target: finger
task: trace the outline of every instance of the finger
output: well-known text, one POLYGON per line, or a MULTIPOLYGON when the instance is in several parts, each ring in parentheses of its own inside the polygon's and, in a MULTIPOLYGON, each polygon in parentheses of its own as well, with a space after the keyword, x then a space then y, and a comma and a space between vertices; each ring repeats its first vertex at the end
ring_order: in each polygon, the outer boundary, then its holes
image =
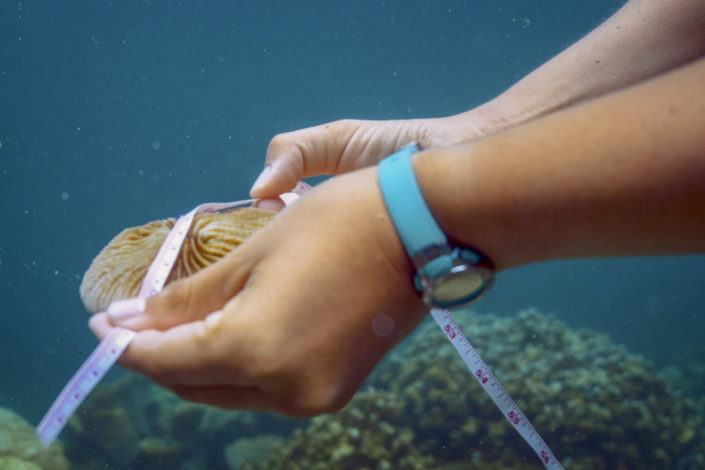
MULTIPOLYGON (((307 401, 301 399, 295 386, 284 389, 271 382, 272 373, 280 365, 276 358, 262 351, 260 347, 266 340, 256 333, 268 328, 252 328, 252 322, 233 322, 231 316, 226 325, 221 323, 223 315, 219 311, 203 321, 186 324, 164 331, 150 330, 139 332, 118 361, 120 365, 146 376, 163 387, 171 390, 184 399, 225 408, 273 411, 293 416, 309 416, 319 412, 316 407, 307 406, 307 401)), ((100 328, 102 323, 99 319, 91 320, 91 326, 100 328)))
POLYGON ((102 341, 109 331, 114 326, 110 321, 106 313, 97 313, 89 318, 89 327, 99 341, 102 341))
MULTIPOLYGON (((120 365, 148 376, 155 381, 171 388, 178 384, 191 384, 202 385, 210 383, 218 383, 216 379, 204 372, 209 350, 205 338, 211 325, 219 321, 220 312, 216 312, 204 320, 175 327, 164 332, 156 330, 145 330, 138 333, 118 361, 120 365)), ((100 313, 90 317, 89 328, 101 342, 113 327, 106 313, 100 313)))
POLYGON ((255 182, 250 193, 253 198, 265 198, 274 197, 292 189, 301 178, 325 174, 338 174, 376 164, 383 158, 409 143, 417 142, 424 148, 453 145, 474 139, 482 135, 478 129, 461 116, 445 118, 377 121, 348 119, 277 135, 270 142, 267 152, 265 168, 255 182))
MULTIPOLYGON (((145 330, 138 333, 118 361, 120 365, 147 376, 156 382, 172 389, 177 386, 197 385, 199 386, 222 383, 223 370, 219 369, 214 374, 212 364, 216 363, 208 340, 213 325, 219 322, 220 312, 216 312, 202 321, 197 321, 174 327, 166 331, 145 330)), ((98 313, 89 320, 89 327, 101 342, 113 327, 105 313, 98 313)))
POLYGON ((257 365, 262 363, 261 351, 264 340, 251 325, 238 316, 230 315, 224 321, 224 315, 219 311, 209 315, 204 319, 176 326, 164 331, 154 330, 145 330, 138 332, 119 360, 120 365, 147 376, 158 383, 172 389, 177 386, 209 386, 214 385, 253 386, 258 378, 254 370, 263 370, 257 365))
POLYGON ((275 198, 258 199, 254 202, 252 206, 262 209, 277 212, 281 211, 285 207, 286 203, 280 196, 275 198))
POLYGON ((250 193, 252 197, 259 198, 273 197, 292 189, 299 180, 304 177, 325 174, 332 174, 336 172, 347 145, 363 121, 343 120, 278 135, 271 140, 267 152, 265 169, 255 183, 250 193))
POLYGON ((108 308, 109 317, 113 325, 120 326, 138 331, 148 329, 164 330, 182 324, 203 319, 210 313, 220 309, 242 288, 250 268, 249 260, 240 249, 236 249, 223 259, 191 276, 168 284, 164 290, 147 299, 143 304, 143 312, 136 310, 131 311, 131 316, 115 315, 114 305, 108 308))

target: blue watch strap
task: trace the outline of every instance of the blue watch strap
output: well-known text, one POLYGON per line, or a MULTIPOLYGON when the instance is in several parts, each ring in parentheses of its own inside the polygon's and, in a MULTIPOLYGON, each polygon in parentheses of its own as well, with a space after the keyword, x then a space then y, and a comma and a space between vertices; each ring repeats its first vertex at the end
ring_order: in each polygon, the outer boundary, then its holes
POLYGON ((447 243, 447 237, 440 228, 427 206, 420 189, 413 169, 411 156, 419 150, 418 145, 414 144, 402 148, 381 161, 378 166, 378 178, 383 198, 405 248, 410 257, 431 245, 447 243))
POLYGON ((378 169, 378 179, 383 199, 393 223, 406 251, 415 267, 414 285, 417 291, 422 294, 423 301, 431 308, 460 308, 474 301, 491 287, 493 279, 493 269, 491 261, 485 256, 471 248, 451 245, 430 211, 422 194, 412 166, 412 155, 419 150, 419 146, 413 145, 401 149, 380 162, 378 169))

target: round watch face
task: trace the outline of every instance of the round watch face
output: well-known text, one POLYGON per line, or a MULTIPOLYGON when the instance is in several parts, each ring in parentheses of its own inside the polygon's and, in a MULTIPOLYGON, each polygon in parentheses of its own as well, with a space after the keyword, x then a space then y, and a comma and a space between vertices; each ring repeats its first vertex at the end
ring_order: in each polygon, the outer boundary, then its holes
POLYGON ((481 289, 484 283, 483 279, 476 273, 466 272, 447 280, 440 285, 437 285, 433 293, 433 297, 442 303, 450 303, 465 298, 481 289))
POLYGON ((480 296, 488 289, 492 281, 492 275, 491 271, 471 266, 455 266, 452 271, 438 279, 426 285, 424 300, 433 307, 450 308, 458 307, 466 305, 477 299, 480 296))

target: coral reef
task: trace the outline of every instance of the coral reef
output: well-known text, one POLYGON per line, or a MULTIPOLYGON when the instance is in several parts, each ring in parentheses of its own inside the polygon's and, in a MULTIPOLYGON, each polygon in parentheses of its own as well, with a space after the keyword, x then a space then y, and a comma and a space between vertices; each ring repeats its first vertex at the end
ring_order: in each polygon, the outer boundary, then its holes
POLYGON ((128 372, 121 380, 99 386, 74 415, 61 437, 66 443, 67 454, 74 470, 100 470, 110 469, 149 470, 167 468, 229 470, 225 449, 234 439, 260 436, 273 427, 284 433, 290 432, 302 422, 268 414, 225 411, 206 406, 183 401, 171 393, 152 384, 147 379, 128 372))
POLYGON ((240 470, 256 468, 302 470, 351 469, 363 470, 367 469, 392 470, 425 470, 431 468, 439 468, 439 464, 431 456, 423 455, 415 445, 415 433, 403 417, 405 404, 394 393, 380 393, 373 389, 369 389, 357 394, 351 404, 334 416, 322 416, 314 418, 309 426, 303 430, 297 430, 287 444, 278 448, 273 457, 258 466, 246 464, 241 466, 240 470))
POLYGON ((240 469, 245 463, 256 464, 260 464, 266 462, 272 453, 281 445, 284 440, 282 436, 263 434, 265 435, 258 436, 251 438, 239 438, 225 448, 225 456, 228 464, 231 469, 236 470, 240 469))
POLYGON ((674 359, 679 366, 668 366, 666 369, 669 374, 669 380, 673 383, 678 383, 686 396, 692 397, 695 401, 700 414, 705 417, 705 394, 702 393, 705 388, 705 362, 702 361, 705 356, 705 343, 701 342, 696 343, 689 342, 674 345, 674 359))
POLYGON ((0 457, 0 469, 7 470, 43 470, 37 464, 11 456, 7 456, 5 457, 0 457))
MULTIPOLYGON (((164 468, 230 470, 329 469, 427 469, 456 470, 467 468, 526 470, 542 468, 536 456, 506 421, 468 371, 437 326, 429 321, 381 363, 362 391, 340 412, 307 420, 291 420, 268 414, 224 411, 188 403, 132 374, 114 384, 100 386, 71 422, 65 435, 68 455, 75 470, 164 468)), ((455 315, 469 339, 563 463, 570 470, 608 468, 616 470, 638 468, 687 470, 705 467, 705 432, 702 412, 668 382, 676 372, 663 373, 642 357, 631 353, 604 335, 571 329, 557 319, 529 309, 509 318, 465 312, 455 315)))
MULTIPOLYGON (((599 468, 622 469, 642 468, 669 469, 684 465, 705 465, 705 444, 702 419, 690 402, 671 389, 646 360, 609 341, 605 335, 571 330, 557 320, 530 309, 510 319, 467 313, 457 315, 466 334, 566 467, 574 470, 599 468)), ((310 427, 298 433, 263 465, 243 468, 279 469, 316 468, 357 469, 447 468, 451 465, 476 468, 541 468, 540 463, 471 376, 435 324, 425 324, 406 347, 397 351, 376 371, 370 383, 375 387, 358 394, 349 406, 336 415, 315 418, 310 427)))
POLYGON ((37 438, 33 428, 18 415, 11 410, 0 408, 0 469, 9 470, 69 470, 69 464, 63 453, 63 447, 61 443, 55 442, 46 450, 37 438))

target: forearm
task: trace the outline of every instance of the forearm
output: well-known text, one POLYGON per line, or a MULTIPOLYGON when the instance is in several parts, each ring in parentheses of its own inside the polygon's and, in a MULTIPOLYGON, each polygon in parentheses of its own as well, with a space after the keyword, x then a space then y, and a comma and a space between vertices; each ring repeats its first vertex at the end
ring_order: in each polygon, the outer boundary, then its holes
POLYGON ((609 19, 583 38, 534 71, 495 99, 458 117, 466 118, 483 134, 488 135, 583 100, 630 85, 674 68, 705 55, 705 3, 701 0, 631 0, 609 19))
POLYGON ((493 259, 498 269, 549 259, 580 257, 705 252, 705 91, 705 63, 704 59, 676 71, 616 93, 550 115, 500 134, 459 147, 432 150, 418 154, 414 162, 420 185, 439 223, 453 239, 481 250, 493 259))
POLYGON ((552 112, 657 75, 705 55, 705 0, 632 0, 594 31, 530 74, 494 100, 464 113, 440 118, 387 121, 343 120, 275 136, 268 147, 266 170, 251 191, 252 197, 271 198, 290 190, 300 178, 324 174, 339 174, 376 164, 385 156, 411 141, 415 141, 425 148, 449 147, 494 134, 552 112))

